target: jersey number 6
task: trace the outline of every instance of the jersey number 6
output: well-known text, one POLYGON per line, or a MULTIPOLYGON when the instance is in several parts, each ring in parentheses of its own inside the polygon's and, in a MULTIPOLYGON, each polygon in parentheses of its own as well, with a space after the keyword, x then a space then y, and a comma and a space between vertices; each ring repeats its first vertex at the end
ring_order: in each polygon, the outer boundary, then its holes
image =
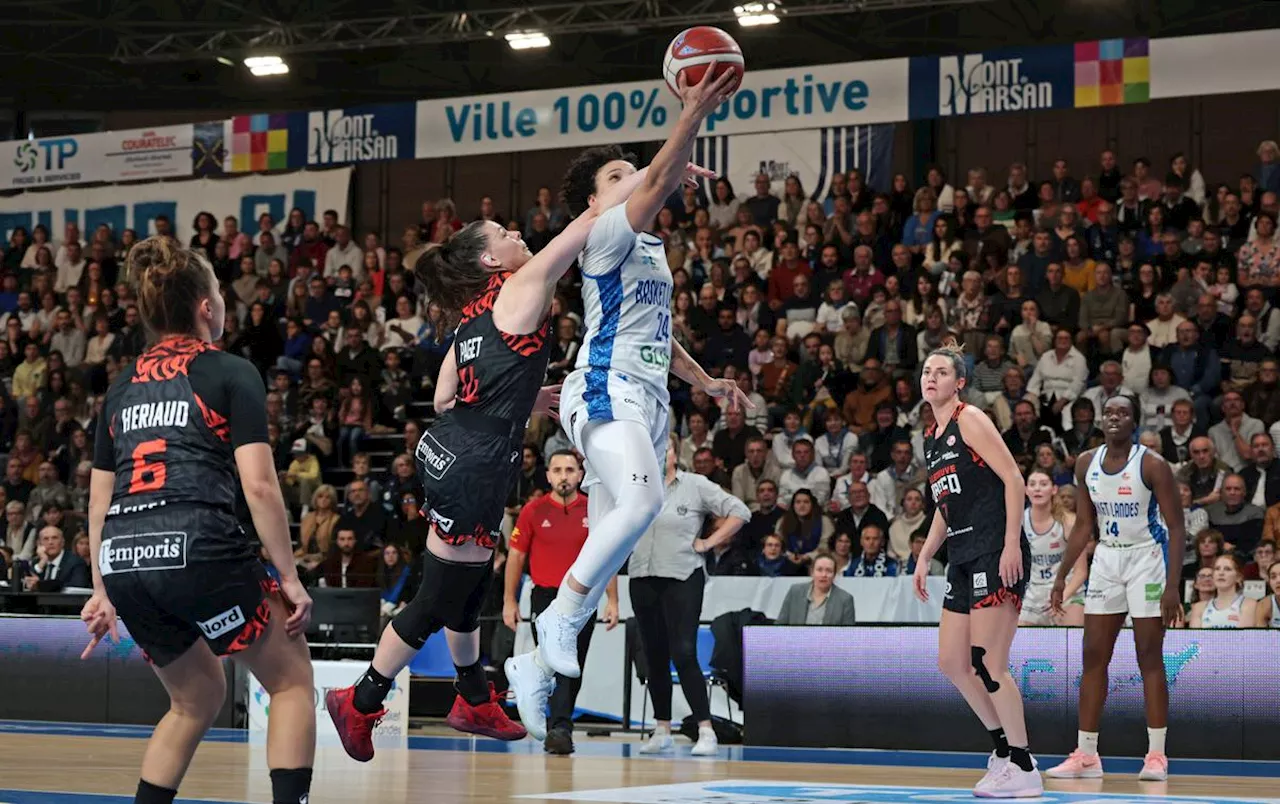
POLYGON ((161 438, 140 442, 132 453, 133 465, 128 492, 132 494, 160 490, 166 483, 166 468, 162 459, 167 447, 166 439, 161 438))

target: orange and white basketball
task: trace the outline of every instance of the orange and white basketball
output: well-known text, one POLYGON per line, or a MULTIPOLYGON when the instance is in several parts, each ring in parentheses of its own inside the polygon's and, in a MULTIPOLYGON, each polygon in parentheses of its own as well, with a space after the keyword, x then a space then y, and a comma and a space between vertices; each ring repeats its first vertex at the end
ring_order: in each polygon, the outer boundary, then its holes
POLYGON ((738 89, 745 71, 745 64, 740 47, 730 35, 719 28, 708 26, 696 26, 683 31, 672 40, 665 53, 663 68, 663 77, 669 89, 677 94, 677 78, 683 71, 687 84, 692 85, 702 80, 709 65, 716 62, 716 76, 728 71, 736 72, 737 77, 730 86, 730 94, 738 89))

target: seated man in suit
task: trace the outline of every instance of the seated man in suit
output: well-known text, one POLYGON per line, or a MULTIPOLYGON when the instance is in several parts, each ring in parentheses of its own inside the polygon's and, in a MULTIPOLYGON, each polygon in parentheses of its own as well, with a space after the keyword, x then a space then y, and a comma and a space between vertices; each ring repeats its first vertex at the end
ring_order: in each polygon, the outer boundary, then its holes
POLYGON ((810 583, 792 585, 788 590, 775 623, 779 625, 855 625, 855 617, 854 600, 851 594, 834 585, 836 562, 830 554, 822 553, 813 560, 810 583))
POLYGON ((342 524, 335 537, 335 547, 318 568, 318 574, 328 588, 372 588, 378 585, 377 565, 378 561, 377 554, 371 554, 357 550, 357 539, 355 530, 342 524))
POLYGON ((61 529, 54 526, 46 526, 39 531, 36 559, 24 581, 24 587, 29 591, 60 592, 66 587, 92 588, 92 579, 90 568, 80 557, 65 549, 65 540, 61 529))

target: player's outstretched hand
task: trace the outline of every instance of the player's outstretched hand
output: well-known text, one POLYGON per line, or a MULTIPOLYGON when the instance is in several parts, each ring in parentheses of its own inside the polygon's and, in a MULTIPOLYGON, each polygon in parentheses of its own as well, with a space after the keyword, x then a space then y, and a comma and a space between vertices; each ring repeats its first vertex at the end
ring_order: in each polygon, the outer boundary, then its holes
POLYGON ((544 414, 558 422, 559 418, 561 384, 542 387, 539 391, 532 412, 536 414, 544 414))
POLYGON ((683 177, 683 181, 686 186, 698 188, 700 179, 714 179, 718 176, 715 171, 702 167, 692 163, 688 163, 683 177))
POLYGON ((720 378, 713 380, 705 385, 703 389, 711 398, 728 398, 730 410, 740 410, 754 409, 755 406, 734 380, 720 378))
POLYGON ((692 115, 696 120, 702 120, 723 103, 728 100, 732 93, 731 89, 738 76, 734 70, 727 70, 716 77, 717 62, 712 61, 707 67, 701 81, 692 85, 688 84, 684 70, 677 75, 677 93, 682 101, 685 113, 692 115))
POLYGON ((305 633, 311 619, 312 601, 300 579, 296 576, 280 582, 280 592, 286 604, 291 610, 285 625, 287 635, 296 638, 305 633))
POLYGON ((92 638, 82 653, 80 659, 87 659, 104 636, 109 634, 113 642, 119 643, 116 610, 104 592, 95 591, 82 608, 81 619, 85 622, 87 630, 92 638))
POLYGON ((1057 616, 1065 616, 1065 610, 1063 602, 1065 593, 1065 584, 1061 581, 1056 581, 1052 588, 1050 595, 1050 611, 1057 616))
POLYGON ((929 595, 927 585, 927 580, 929 572, 929 562, 919 561, 912 577, 914 591, 917 598, 922 602, 928 603, 929 595))

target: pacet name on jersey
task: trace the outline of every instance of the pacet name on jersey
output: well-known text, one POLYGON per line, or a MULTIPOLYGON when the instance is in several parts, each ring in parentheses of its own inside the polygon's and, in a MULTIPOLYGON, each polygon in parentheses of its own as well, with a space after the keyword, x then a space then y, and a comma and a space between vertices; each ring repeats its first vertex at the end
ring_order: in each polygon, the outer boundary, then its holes
POLYGON ((121 432, 125 433, 138 429, 158 427, 186 427, 189 417, 189 403, 185 401, 164 401, 166 402, 143 403, 123 408, 120 413, 121 432))

